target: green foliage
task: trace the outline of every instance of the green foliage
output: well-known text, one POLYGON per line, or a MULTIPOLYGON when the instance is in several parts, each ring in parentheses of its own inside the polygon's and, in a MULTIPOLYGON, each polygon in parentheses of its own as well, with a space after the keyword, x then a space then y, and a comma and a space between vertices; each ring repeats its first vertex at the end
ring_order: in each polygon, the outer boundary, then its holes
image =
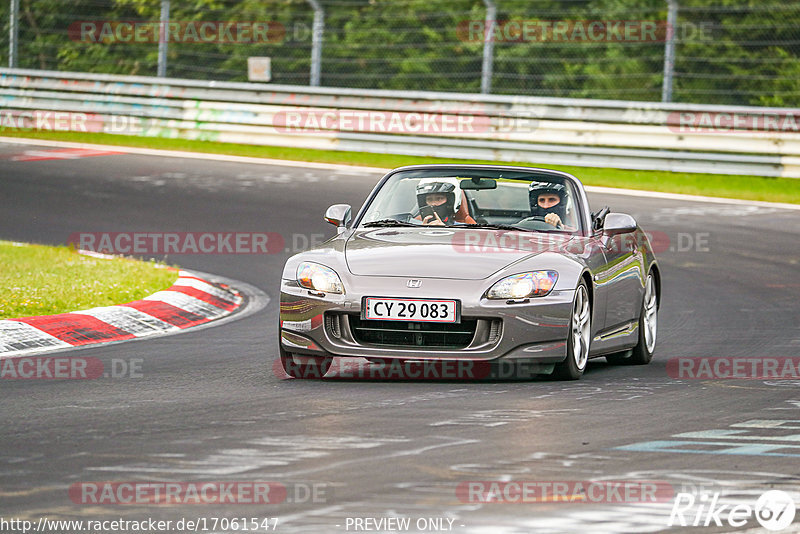
POLYGON ((69 247, 58 247, 24 244, 0 241, 0 319, 62 313, 129 302, 140 299, 172 285, 177 278, 177 271, 164 269, 164 265, 124 258, 102 259, 79 254, 69 247))
MULTIPOLYGON (((487 10, 481 0, 321 0, 326 12, 321 84, 329 86, 469 92, 479 91, 483 48, 481 41, 465 38, 464 24, 482 24, 487 10)), ((800 3, 777 0, 680 0, 676 47, 674 97, 675 101, 782 106, 800 106, 800 3)), ((664 42, 660 39, 619 41, 535 38, 519 41, 500 39, 494 46, 493 93, 660 101, 663 72, 664 42)), ((271 56, 273 83, 308 84, 313 11, 306 0, 172 0, 170 21, 273 22, 286 30, 278 41, 250 43, 169 43, 168 77, 246 81, 248 56, 271 56)), ((158 42, 85 42, 71 38, 68 29, 81 21, 159 21, 161 0, 71 0, 67 7, 62 0, 20 0, 20 66, 29 68, 151 75, 157 72, 158 42)), ((653 21, 663 25, 667 15, 666 0, 496 0, 500 25, 507 21, 532 22, 653 21)), ((0 52, 8 54, 8 1, 0 3, 0 18, 3 22, 0 52)))

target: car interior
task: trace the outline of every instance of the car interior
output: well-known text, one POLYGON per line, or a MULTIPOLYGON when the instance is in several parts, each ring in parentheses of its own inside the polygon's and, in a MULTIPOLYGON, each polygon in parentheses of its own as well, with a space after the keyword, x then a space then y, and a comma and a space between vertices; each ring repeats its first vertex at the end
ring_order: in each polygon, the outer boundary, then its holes
MULTIPOLYGON (((579 227, 578 209, 575 204, 575 195, 571 184, 566 183, 567 189, 563 222, 566 229, 558 229, 545 222, 539 217, 533 217, 530 205, 528 189, 531 181, 525 180, 501 179, 480 179, 489 182, 495 182, 493 187, 463 185, 468 180, 474 182, 476 178, 450 177, 442 176, 443 180, 457 179, 462 185, 460 192, 461 200, 457 218, 462 219, 466 212, 479 224, 500 225, 513 225, 527 230, 568 232, 579 227)), ((404 222, 414 223, 419 215, 416 194, 416 186, 420 182, 420 178, 406 178, 386 184, 387 190, 381 192, 370 207, 368 220, 373 221, 389 218, 404 222)), ((548 177, 548 181, 558 183, 548 177)))

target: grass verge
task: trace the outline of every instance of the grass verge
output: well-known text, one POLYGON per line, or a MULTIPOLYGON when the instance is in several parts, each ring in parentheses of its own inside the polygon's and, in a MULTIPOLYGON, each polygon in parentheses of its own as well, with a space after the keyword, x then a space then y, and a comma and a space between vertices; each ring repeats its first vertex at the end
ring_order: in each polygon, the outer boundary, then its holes
POLYGON ((55 314, 123 303, 137 300, 170 286, 177 278, 177 272, 154 263, 123 258, 105 259, 95 258, 79 254, 69 247, 56 247, 32 244, 21 244, 0 240, 0 319, 55 314))
POLYGON ((546 167, 565 171, 576 175, 584 184, 590 185, 742 199, 800 204, 800 179, 685 173, 661 171, 646 171, 552 165, 533 162, 501 162, 486 160, 459 160, 414 156, 306 149, 287 147, 262 146, 162 138, 148 138, 96 133, 9 130, 5 129, 0 132, 0 136, 18 137, 146 148, 210 153, 314 162, 321 162, 389 168, 412 164, 446 162, 502 164, 546 167))

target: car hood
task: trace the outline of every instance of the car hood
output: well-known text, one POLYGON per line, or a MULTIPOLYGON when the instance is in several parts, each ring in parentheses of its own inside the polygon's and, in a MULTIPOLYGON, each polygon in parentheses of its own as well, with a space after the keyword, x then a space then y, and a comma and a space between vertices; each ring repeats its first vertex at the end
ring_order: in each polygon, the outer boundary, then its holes
POLYGON ((349 237, 345 246, 345 256, 348 268, 354 275, 369 276, 398 276, 424 278, 484 279, 507 266, 529 256, 537 255, 546 251, 560 251, 572 237, 567 235, 508 231, 435 228, 401 228, 358 229, 349 237))

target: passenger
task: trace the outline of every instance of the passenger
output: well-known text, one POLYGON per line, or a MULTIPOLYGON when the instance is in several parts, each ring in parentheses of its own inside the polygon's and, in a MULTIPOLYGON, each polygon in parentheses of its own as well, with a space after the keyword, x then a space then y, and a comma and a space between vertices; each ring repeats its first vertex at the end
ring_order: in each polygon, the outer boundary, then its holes
POLYGON ((457 186, 458 182, 454 179, 430 180, 421 180, 416 189, 417 202, 421 213, 416 218, 426 225, 449 226, 455 223, 475 224, 474 219, 470 216, 466 207, 466 200, 463 193, 457 186), (424 211, 432 211, 432 214, 425 214, 424 211))

